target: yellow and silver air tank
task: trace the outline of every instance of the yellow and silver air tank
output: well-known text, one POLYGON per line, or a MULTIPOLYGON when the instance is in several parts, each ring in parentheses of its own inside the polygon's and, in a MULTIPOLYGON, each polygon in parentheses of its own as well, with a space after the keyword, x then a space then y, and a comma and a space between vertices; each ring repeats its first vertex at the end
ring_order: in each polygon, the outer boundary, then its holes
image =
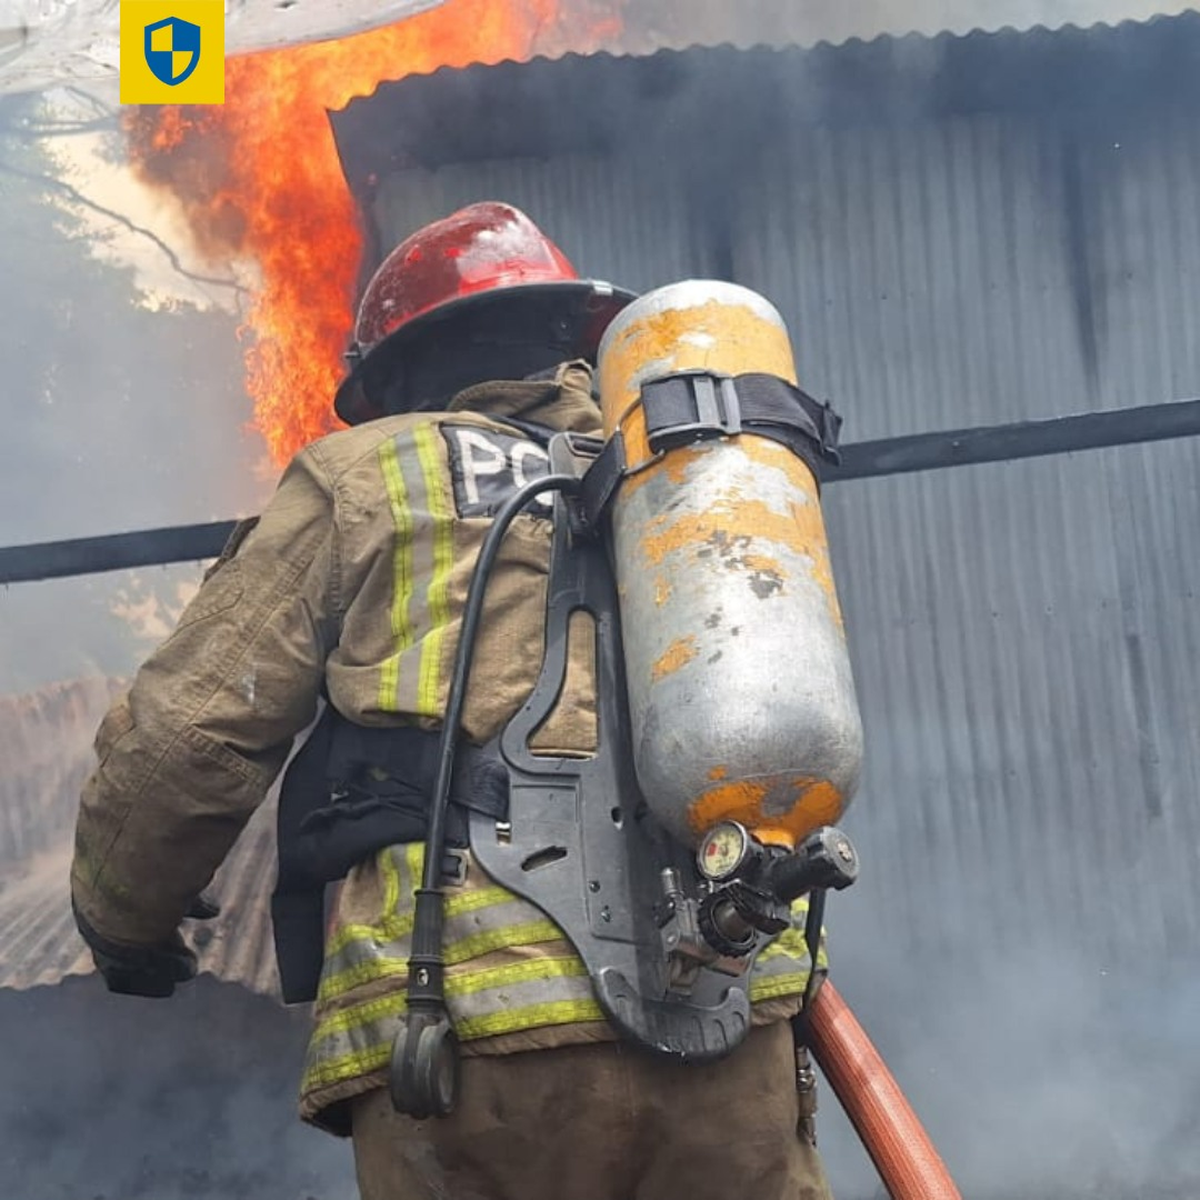
POLYGON ((758 293, 729 283, 693 279, 653 290, 624 309, 607 329, 599 350, 599 384, 607 438, 620 429, 628 471, 611 504, 612 531, 637 780, 652 811, 669 831, 692 847, 720 820, 737 820, 763 842, 789 848, 818 826, 836 823, 856 788, 862 759, 862 727, 831 566, 817 482, 806 461, 784 445, 752 432, 695 441, 655 456, 650 449, 640 397, 643 384, 680 372, 702 370, 732 376, 759 372, 797 383, 789 332, 777 310, 758 293))

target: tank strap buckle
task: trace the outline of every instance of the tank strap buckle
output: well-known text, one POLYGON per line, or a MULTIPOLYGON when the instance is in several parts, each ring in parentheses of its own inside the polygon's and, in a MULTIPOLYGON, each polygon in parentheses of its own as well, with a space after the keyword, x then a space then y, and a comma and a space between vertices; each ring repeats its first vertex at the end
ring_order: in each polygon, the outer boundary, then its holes
POLYGON ((648 442, 652 452, 661 453, 705 437, 734 436, 742 432, 742 407, 734 377, 701 370, 678 372, 643 384, 641 391, 641 402, 645 417, 648 442))
POLYGON ((829 404, 818 401, 787 380, 764 373, 750 373, 734 376, 701 369, 677 372, 642 383, 639 403, 643 413, 647 443, 654 457, 632 467, 626 458, 623 434, 617 429, 584 473, 577 532, 595 533, 621 480, 676 448, 711 438, 751 433, 780 443, 802 458, 819 480, 821 463, 839 463, 837 444, 842 420, 829 404))
POLYGON ((702 438, 750 432, 780 441, 802 455, 827 462, 838 462, 837 444, 842 420, 829 404, 818 401, 785 379, 765 373, 749 373, 733 376, 700 370, 674 373, 642 384, 641 397, 649 446, 657 454, 702 438))

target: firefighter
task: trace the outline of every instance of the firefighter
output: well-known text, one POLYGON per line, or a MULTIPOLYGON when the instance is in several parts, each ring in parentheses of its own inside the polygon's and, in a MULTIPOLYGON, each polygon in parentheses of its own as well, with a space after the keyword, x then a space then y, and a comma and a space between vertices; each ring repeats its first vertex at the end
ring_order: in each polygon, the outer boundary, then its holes
MULTIPOLYGON (((421 806, 427 781, 388 766, 388 745, 403 745, 414 763, 442 715, 470 569, 495 508, 525 480, 547 472, 549 433, 600 429, 590 374, 601 333, 631 294, 579 278, 560 250, 521 211, 494 201, 472 205, 413 234, 389 255, 364 291, 349 372, 335 406, 351 427, 318 440, 294 457, 260 520, 239 527, 180 620, 103 721, 96 740, 98 763, 83 792, 71 882, 77 922, 111 991, 163 998, 196 973, 196 958, 179 930, 185 917, 212 915, 201 893, 322 706, 362 756, 381 758, 338 773, 347 794, 306 822, 349 859, 323 948, 300 1104, 302 1119, 352 1140, 364 1200, 558 1200, 716 1200, 746 1192, 761 1200, 807 1200, 829 1194, 797 1089, 791 1025, 810 973, 802 936, 789 930, 753 968, 754 1029, 728 1058, 698 1066, 659 1059, 622 1043, 606 1023, 571 945, 540 909, 491 883, 463 848, 447 856, 445 938, 448 1004, 463 1051, 461 1100, 450 1117, 421 1122, 395 1112, 386 1087, 389 1056, 404 1004, 414 891, 422 869, 421 806)), ((506 535, 488 593, 462 731, 476 747, 493 735, 528 695, 542 659, 550 533, 546 510, 532 509, 506 535)), ((537 740, 550 751, 587 754, 597 738, 590 641, 572 635, 567 686, 537 740)))

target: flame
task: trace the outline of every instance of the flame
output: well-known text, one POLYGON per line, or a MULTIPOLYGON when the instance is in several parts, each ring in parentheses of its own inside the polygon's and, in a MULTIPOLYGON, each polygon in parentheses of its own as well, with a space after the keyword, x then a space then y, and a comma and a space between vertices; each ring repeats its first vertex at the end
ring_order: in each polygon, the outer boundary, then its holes
POLYGON ((243 329, 247 389, 254 403, 254 424, 266 440, 273 461, 279 466, 306 444, 336 427, 331 398, 344 372, 341 356, 350 339, 363 245, 355 204, 345 182, 326 113, 372 91, 382 81, 434 70, 572 50, 586 52, 609 43, 621 30, 619 11, 625 0, 448 0, 443 5, 384 28, 348 38, 231 58, 226 64, 226 103, 222 106, 130 109, 124 121, 133 163, 143 179, 172 193, 183 207, 199 247, 212 260, 253 259, 260 270, 243 329))

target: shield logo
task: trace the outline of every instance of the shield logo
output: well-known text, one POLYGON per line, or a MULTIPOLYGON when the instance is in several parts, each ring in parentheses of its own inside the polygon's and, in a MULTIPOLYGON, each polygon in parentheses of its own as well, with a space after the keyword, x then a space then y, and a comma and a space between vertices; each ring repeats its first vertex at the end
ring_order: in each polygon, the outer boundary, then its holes
POLYGON ((193 73, 199 61, 201 26, 173 17, 147 25, 144 30, 144 51, 146 62, 154 76, 163 83, 172 86, 182 83, 193 73))

